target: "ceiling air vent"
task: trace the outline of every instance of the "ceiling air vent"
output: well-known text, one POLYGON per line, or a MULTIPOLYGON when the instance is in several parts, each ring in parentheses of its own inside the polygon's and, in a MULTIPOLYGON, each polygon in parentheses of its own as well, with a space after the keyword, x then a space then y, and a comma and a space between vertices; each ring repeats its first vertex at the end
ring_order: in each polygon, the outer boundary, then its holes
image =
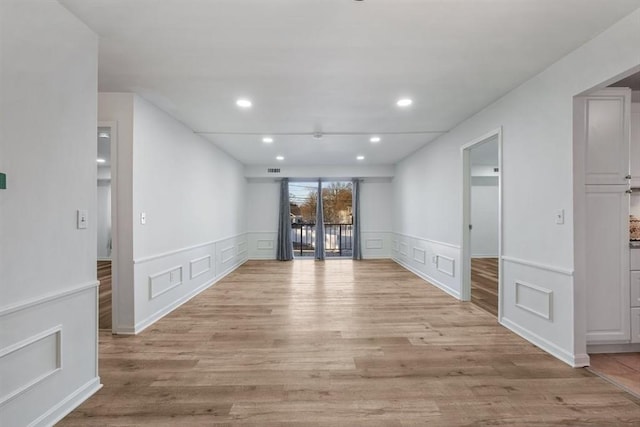
POLYGON ((267 171, 267 173, 280 173, 281 171, 281 169, 279 168, 268 168, 267 171))

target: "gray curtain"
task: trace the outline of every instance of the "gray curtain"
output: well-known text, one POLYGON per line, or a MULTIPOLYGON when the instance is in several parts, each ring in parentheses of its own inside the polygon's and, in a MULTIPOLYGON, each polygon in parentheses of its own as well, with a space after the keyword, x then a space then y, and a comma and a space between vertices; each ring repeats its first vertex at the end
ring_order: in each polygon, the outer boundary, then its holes
POLYGON ((291 226, 288 177, 281 180, 280 193, 279 219, 278 226, 277 251, 277 259, 283 261, 293 260, 293 251, 291 237, 291 226))
POLYGON ((361 260, 362 258, 361 238, 360 215, 360 179, 353 179, 352 186, 352 194, 353 196, 352 201, 353 223, 353 260, 361 260))
POLYGON ((322 195, 322 181, 318 180, 317 206, 316 215, 315 257, 316 260, 325 260, 325 238, 323 210, 322 195))

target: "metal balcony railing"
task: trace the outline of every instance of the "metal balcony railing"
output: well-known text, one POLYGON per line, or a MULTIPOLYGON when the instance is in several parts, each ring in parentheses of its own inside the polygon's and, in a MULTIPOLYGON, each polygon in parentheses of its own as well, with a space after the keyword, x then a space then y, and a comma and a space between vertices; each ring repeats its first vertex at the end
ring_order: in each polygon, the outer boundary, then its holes
MULTIPOLYGON (((353 224, 330 224, 324 223, 324 229, 325 255, 328 257, 348 257, 352 256, 353 250, 353 224)), ((292 239, 294 256, 301 257, 313 257, 315 248, 315 224, 292 224, 292 239)))

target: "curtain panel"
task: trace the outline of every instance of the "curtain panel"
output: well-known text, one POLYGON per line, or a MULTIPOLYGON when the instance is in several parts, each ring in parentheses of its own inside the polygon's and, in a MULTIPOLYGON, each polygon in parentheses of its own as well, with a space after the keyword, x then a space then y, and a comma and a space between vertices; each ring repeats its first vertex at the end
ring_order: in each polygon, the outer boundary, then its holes
POLYGON ((362 260, 361 236, 360 213, 360 185, 361 183, 359 179, 353 179, 352 184, 352 201, 353 223, 353 251, 352 258, 355 260, 362 260))
POLYGON ((289 181, 287 177, 281 180, 280 192, 279 215, 278 227, 277 246, 277 259, 283 261, 293 260, 293 250, 291 236, 291 222, 290 213, 289 190, 289 181))

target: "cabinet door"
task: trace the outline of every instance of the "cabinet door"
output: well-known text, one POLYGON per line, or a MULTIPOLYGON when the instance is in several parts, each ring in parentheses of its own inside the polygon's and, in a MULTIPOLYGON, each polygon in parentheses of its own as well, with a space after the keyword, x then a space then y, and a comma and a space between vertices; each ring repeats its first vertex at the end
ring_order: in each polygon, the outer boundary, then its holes
POLYGON ((631 90, 626 88, 609 88, 585 97, 586 121, 585 125, 586 143, 585 174, 586 184, 599 184, 612 185, 628 183, 629 168, 630 116, 630 108, 631 90))
POLYGON ((630 274, 631 298, 631 307, 640 307, 640 271, 631 271, 630 274))
POLYGON ((587 223, 587 263, 586 274, 587 288, 587 343, 630 342, 630 319, 629 236, 628 224, 629 202, 626 185, 586 186, 587 223))
POLYGON ((632 179, 631 183, 633 187, 640 187, 640 103, 631 103, 630 128, 630 168, 632 179))
POLYGON ((632 331, 631 342, 634 343, 640 343, 640 308, 633 308, 631 311, 631 327, 632 331))

